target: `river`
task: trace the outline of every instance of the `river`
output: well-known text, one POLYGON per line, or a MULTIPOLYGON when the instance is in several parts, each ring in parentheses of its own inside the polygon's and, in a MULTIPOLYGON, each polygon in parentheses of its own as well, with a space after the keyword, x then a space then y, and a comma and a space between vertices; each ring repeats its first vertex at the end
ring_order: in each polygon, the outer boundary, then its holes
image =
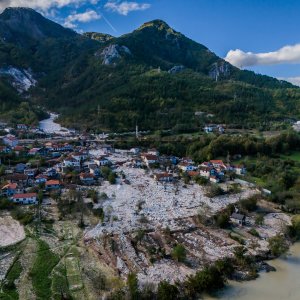
POLYGON ((285 258, 281 258, 268 262, 270 265, 274 266, 277 270, 276 272, 262 273, 260 275, 256 280, 244 282, 229 282, 229 285, 223 290, 218 293, 216 297, 204 297, 205 300, 221 299, 222 300, 232 300, 236 299, 243 300, 300 300, 300 243, 295 243, 290 250, 290 255, 285 258))
POLYGON ((63 127, 61 127, 61 125, 57 123, 55 123, 55 119, 57 119, 58 115, 53 113, 50 113, 50 118, 40 121, 39 126, 40 129, 46 133, 52 134, 53 133, 62 135, 66 135, 69 134, 69 130, 63 127))

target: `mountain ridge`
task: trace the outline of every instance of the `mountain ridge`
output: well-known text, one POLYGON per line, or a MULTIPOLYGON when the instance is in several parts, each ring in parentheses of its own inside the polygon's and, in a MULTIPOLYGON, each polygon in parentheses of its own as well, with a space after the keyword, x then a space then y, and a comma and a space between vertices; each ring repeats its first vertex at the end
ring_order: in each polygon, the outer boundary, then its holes
MULTIPOLYGON (((0 31, 0 67, 9 66, 25 70, 30 69, 36 82, 24 95, 31 105, 43 106, 47 109, 59 112, 63 123, 68 126, 89 128, 95 130, 130 130, 138 122, 141 128, 150 129, 167 129, 180 126, 194 128, 199 127, 201 122, 193 115, 197 111, 205 111, 215 116, 214 122, 233 122, 241 125, 246 119, 250 126, 258 127, 261 119, 278 120, 284 116, 293 116, 299 114, 299 99, 298 90, 292 84, 269 77, 238 69, 219 57, 205 46, 194 41, 173 29, 163 20, 154 20, 145 23, 132 32, 118 37, 93 32, 80 35, 49 20, 31 10, 13 9, 4 14, 0 15, 0 29, 2 24, 13 27, 9 29, 13 32, 15 27, 4 21, 13 19, 20 13, 26 15, 17 18, 18 24, 27 20, 29 12, 31 27, 39 29, 30 37, 31 31, 26 33, 31 39, 28 43, 21 31, 16 31, 12 40, 3 39, 4 34, 0 31)), ((29 31, 25 24, 22 30, 29 31)))

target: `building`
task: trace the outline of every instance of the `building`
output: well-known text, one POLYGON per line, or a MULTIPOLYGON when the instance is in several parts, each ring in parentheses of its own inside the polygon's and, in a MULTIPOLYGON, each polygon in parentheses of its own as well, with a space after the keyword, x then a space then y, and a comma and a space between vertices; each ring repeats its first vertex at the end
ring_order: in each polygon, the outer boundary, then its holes
POLYGON ((50 180, 46 181, 46 182, 45 186, 47 190, 53 190, 58 189, 60 188, 60 184, 59 180, 50 180))
POLYGON ((81 173, 79 177, 81 182, 86 185, 93 185, 95 182, 94 175, 86 173, 81 173))
POLYGON ((21 190, 19 189, 17 184, 15 183, 11 183, 7 184, 1 188, 1 194, 4 196, 11 196, 17 193, 21 192, 21 190))
POLYGON ((27 130, 28 128, 28 126, 24 124, 17 124, 17 129, 22 130, 27 130))
POLYGON ((236 213, 232 213, 231 218, 230 216, 230 221, 234 224, 243 226, 244 224, 245 226, 246 220, 246 216, 242 214, 236 213))
POLYGON ((8 176, 6 178, 9 183, 17 183, 18 185, 27 186, 28 184, 28 176, 24 174, 19 174, 15 173, 15 174, 6 175, 8 176))
POLYGON ((111 164, 111 163, 106 157, 102 156, 101 157, 94 159, 95 164, 98 166, 107 166, 111 164))
POLYGON ((6 135, 3 139, 3 143, 8 146, 12 148, 16 147, 17 146, 19 142, 17 138, 13 135, 10 134, 6 135))
POLYGON ((233 166, 233 171, 238 175, 242 175, 246 174, 246 168, 244 166, 236 165, 238 166, 233 166))
POLYGON ((154 164, 158 162, 158 157, 156 155, 145 153, 147 154, 142 154, 141 157, 143 161, 144 161, 147 166, 152 165, 150 164, 154 164))
POLYGON ((179 169, 183 171, 184 172, 194 171, 197 170, 197 167, 192 164, 191 164, 187 162, 182 162, 177 165, 179 169))
POLYGON ((47 182, 48 178, 48 176, 43 174, 40 174, 36 176, 35 179, 35 183, 38 184, 43 184, 47 182))
POLYGON ((164 172, 166 173, 158 173, 154 174, 155 181, 156 180, 160 182, 172 182, 173 180, 174 179, 172 174, 168 173, 164 172))
POLYGON ((66 158, 63 162, 62 166, 65 168, 80 168, 80 159, 78 160, 72 157, 68 158, 66 158))
POLYGON ((11 201, 15 203, 22 204, 37 204, 37 194, 35 193, 23 193, 21 194, 16 194, 11 197, 11 201))

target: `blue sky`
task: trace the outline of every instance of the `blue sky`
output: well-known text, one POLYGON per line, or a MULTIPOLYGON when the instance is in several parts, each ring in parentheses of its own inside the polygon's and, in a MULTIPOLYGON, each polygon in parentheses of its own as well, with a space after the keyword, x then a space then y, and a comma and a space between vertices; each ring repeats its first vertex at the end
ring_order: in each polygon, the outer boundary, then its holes
POLYGON ((228 61, 240 67, 254 70, 260 73, 280 78, 291 78, 300 84, 300 38, 299 34, 300 22, 300 0, 134 0, 130 1, 116 0, 0 0, 0 9, 10 6, 27 6, 37 9, 50 18, 78 31, 95 31, 107 33, 117 36, 130 32, 145 22, 154 19, 163 19, 172 27, 198 42, 203 44, 223 58, 227 56, 228 61))

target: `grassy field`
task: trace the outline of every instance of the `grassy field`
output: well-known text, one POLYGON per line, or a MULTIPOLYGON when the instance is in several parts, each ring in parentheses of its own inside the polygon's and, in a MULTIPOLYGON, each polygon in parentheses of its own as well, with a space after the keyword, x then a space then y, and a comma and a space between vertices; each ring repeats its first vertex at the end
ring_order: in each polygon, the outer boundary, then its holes
POLYGON ((300 151, 296 151, 289 155, 282 155, 281 157, 284 159, 290 159, 295 161, 300 162, 300 151))
POLYGON ((0 299, 3 300, 15 300, 19 299, 19 296, 14 282, 19 278, 22 271, 22 267, 21 264, 18 259, 17 259, 12 266, 9 271, 6 277, 6 280, 4 285, 2 288, 2 294, 0 291, 0 299))
POLYGON ((32 268, 30 272, 30 276, 32 280, 32 283, 37 299, 42 299, 44 300, 51 299, 51 287, 52 281, 50 277, 51 272, 57 264, 59 260, 58 256, 53 253, 50 249, 47 243, 41 240, 37 240, 38 244, 38 249, 37 256, 35 260, 32 268))

